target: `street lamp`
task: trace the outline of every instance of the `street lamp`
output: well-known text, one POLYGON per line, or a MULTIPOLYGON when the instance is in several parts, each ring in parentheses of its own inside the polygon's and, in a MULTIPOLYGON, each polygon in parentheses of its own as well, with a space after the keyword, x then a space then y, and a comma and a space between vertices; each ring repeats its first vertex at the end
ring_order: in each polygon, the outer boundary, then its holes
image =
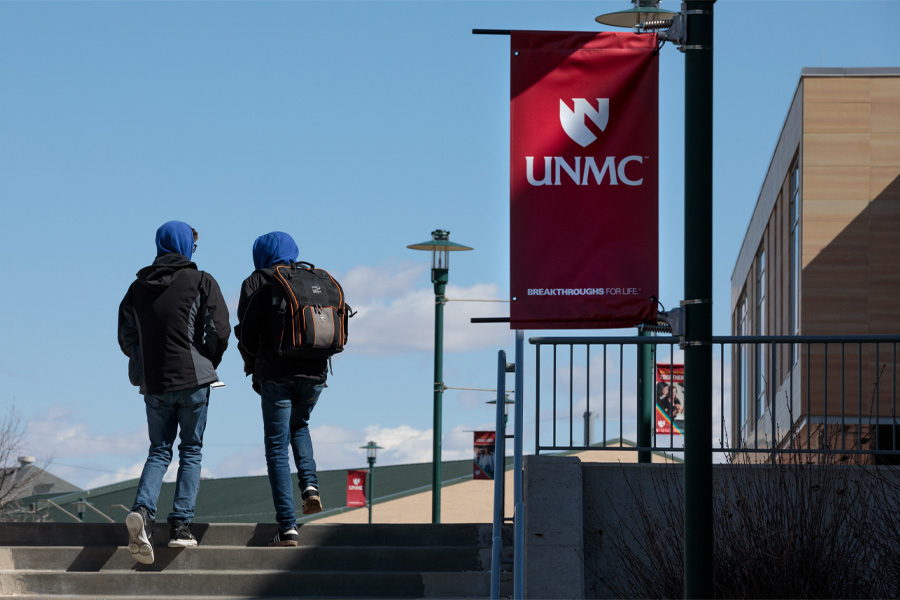
POLYGON ((372 524, 372 496, 374 473, 374 465, 376 461, 377 450, 384 449, 379 446, 373 441, 369 441, 366 446, 358 447, 361 449, 366 449, 369 468, 368 481, 366 488, 367 495, 368 515, 368 523, 372 524))
POLYGON ((667 17, 641 18, 647 9, 658 10, 659 0, 632 0, 634 9, 622 12, 631 14, 631 20, 621 20, 620 12, 596 17, 598 22, 615 26, 633 27, 637 30, 669 29, 660 33, 660 39, 675 41, 685 54, 685 138, 684 157, 685 265, 683 309, 685 328, 681 343, 685 350, 685 388, 690 390, 692 401, 685 439, 684 481, 685 503, 685 598, 707 598, 713 596, 712 465, 712 444, 710 424, 712 420, 712 210, 713 32, 713 0, 688 0, 682 3, 682 12, 667 17))
MULTIPOLYGON (((508 418, 508 408, 510 404, 515 404, 515 400, 510 400, 508 397, 509 392, 506 392, 504 400, 504 427, 506 426, 508 418)), ((485 402, 488 404, 492 404, 496 405, 497 401, 498 400, 494 399, 485 402)))
POLYGON ((72 504, 77 514, 80 521, 83 522, 84 520, 84 515, 86 511, 86 507, 87 503, 83 497, 77 501, 72 504))
POLYGON ((445 387, 442 380, 443 340, 443 306, 445 302, 444 295, 448 281, 449 267, 449 253, 453 251, 467 251, 473 248, 449 241, 449 231, 439 229, 432 232, 432 240, 406 246, 410 249, 432 251, 432 263, 431 280, 434 285, 435 301, 435 341, 434 362, 433 453, 432 512, 432 523, 440 523, 441 459, 442 395, 445 387))

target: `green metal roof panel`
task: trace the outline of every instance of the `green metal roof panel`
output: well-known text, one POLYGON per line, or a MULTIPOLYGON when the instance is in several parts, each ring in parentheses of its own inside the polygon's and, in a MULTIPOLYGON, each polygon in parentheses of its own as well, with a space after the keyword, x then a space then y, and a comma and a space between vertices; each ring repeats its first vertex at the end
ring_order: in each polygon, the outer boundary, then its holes
MULTIPOLYGON (((275 516, 268 476, 257 476, 201 480, 195 508, 195 521, 205 523, 259 523, 274 522, 275 516)), ((432 480, 432 463, 375 467, 375 494, 374 503, 430 490, 432 480)), ((83 499, 118 522, 123 522, 134 501, 138 479, 99 488, 53 497, 52 501, 74 514, 74 503, 83 499)), ((348 469, 318 472, 319 488, 325 510, 317 515, 305 516, 300 512, 298 481, 295 473, 292 477, 296 493, 298 522, 308 522, 346 510, 346 486, 348 469)), ((442 462, 442 482, 446 485, 472 478, 472 460, 442 462)), ((156 518, 157 522, 164 522, 174 500, 174 482, 165 482, 161 487, 156 518)), ((72 519, 45 502, 40 504, 40 513, 45 520, 61 522, 72 519)), ((90 509, 84 513, 84 521, 91 523, 106 522, 103 518, 90 509)))

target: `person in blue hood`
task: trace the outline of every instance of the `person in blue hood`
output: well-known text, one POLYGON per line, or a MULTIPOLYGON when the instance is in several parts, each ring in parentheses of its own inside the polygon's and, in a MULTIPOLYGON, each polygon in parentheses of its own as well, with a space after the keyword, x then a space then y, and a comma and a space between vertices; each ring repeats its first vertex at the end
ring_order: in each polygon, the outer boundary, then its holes
POLYGON ((131 555, 140 563, 154 563, 152 531, 162 479, 172 459, 176 435, 180 429, 179 462, 172 512, 167 517, 170 527, 169 546, 181 548, 198 545, 190 530, 200 478, 202 441, 206 423, 211 384, 218 381, 216 370, 227 347, 230 331, 227 307, 217 282, 211 275, 199 270, 191 258, 196 248, 197 233, 188 223, 170 220, 156 231, 157 256, 151 265, 140 270, 119 306, 118 341, 123 353, 129 357, 129 378, 144 397, 150 446, 132 509, 126 518, 131 555))
POLYGON ((302 500, 302 514, 313 514, 322 510, 308 421, 322 391, 327 385, 327 359, 304 359, 284 356, 277 352, 276 330, 280 332, 284 316, 273 303, 273 267, 298 261, 299 250, 293 238, 287 233, 276 231, 258 237, 253 244, 252 253, 255 270, 242 284, 238 308, 238 321, 235 332, 247 375, 252 375, 253 387, 261 397, 266 461, 279 530, 270 546, 297 546, 298 539, 289 457, 291 450, 297 470, 302 500), (275 322, 277 327, 266 326, 275 322))
POLYGON ((299 249, 291 236, 283 232, 275 231, 259 237, 254 241, 252 252, 255 269, 269 269, 278 264, 287 264, 298 261, 299 249))
POLYGON ((170 221, 160 226, 156 233, 157 258, 167 254, 179 254, 190 260, 194 251, 198 235, 196 231, 186 223, 179 221, 170 221))

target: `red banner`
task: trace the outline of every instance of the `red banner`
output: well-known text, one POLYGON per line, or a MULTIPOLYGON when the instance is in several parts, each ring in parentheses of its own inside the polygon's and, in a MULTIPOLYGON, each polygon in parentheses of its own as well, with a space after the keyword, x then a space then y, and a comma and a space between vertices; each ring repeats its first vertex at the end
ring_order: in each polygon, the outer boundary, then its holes
POLYGON ((367 505, 365 488, 366 484, 366 471, 362 470, 356 470, 352 471, 348 471, 347 486, 347 498, 346 507, 364 507, 367 505))
POLYGON ((684 408, 685 404, 684 375, 684 364, 669 364, 657 363, 656 368, 655 421, 656 425, 655 430, 658 435, 684 435, 684 408))
POLYGON ((495 431, 474 431, 474 448, 473 479, 485 479, 492 480, 494 477, 495 459, 495 431))
POLYGON ((658 70, 657 37, 652 34, 513 31, 511 38, 511 325, 512 329, 615 328, 656 321, 658 290, 658 70))

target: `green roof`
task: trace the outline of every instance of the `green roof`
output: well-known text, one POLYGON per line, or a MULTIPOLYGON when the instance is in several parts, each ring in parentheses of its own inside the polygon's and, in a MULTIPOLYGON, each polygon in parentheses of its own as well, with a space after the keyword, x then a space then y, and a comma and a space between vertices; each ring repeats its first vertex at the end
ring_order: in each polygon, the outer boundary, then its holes
MULTIPOLYGON (((273 522, 275 518, 268 476, 256 476, 201 480, 195 508, 195 521, 206 523, 258 523, 273 522)), ((432 482, 432 463, 415 464, 374 467, 375 496, 373 504, 429 490, 432 482)), ((70 513, 76 514, 75 503, 83 499, 99 511, 110 516, 115 522, 123 522, 135 498, 138 480, 134 479, 104 487, 52 497, 52 501, 70 513)), ((308 522, 346 510, 346 499, 347 469, 318 472, 319 489, 325 508, 323 512, 310 516, 298 515, 298 522, 308 522)), ((446 485, 472 479, 473 469, 471 460, 442 462, 442 483, 446 485)), ((174 482, 164 482, 161 488, 156 518, 163 522, 171 508, 174 496, 174 482)), ((31 498, 39 501, 39 514, 47 521, 64 522, 72 519, 40 498, 31 498)), ((104 518, 89 508, 84 514, 84 522, 107 522, 104 518)), ((292 477, 296 489, 297 478, 295 473, 292 477)))
MULTIPOLYGON (((259 523, 274 522, 275 517, 268 476, 258 476, 212 479, 202 479, 196 503, 194 520, 202 523, 259 523)), ((431 490, 432 480, 432 463, 423 463, 374 467, 374 504, 431 490)), ((89 490, 50 496, 50 500, 72 514, 76 514, 75 503, 84 500, 117 522, 123 522, 135 498, 138 479, 126 481, 89 490)), ((298 513, 298 523, 308 522, 348 510, 358 510, 346 507, 347 469, 318 472, 319 489, 325 511, 308 517, 298 513)), ((441 471, 443 486, 473 479, 473 460, 443 461, 441 471)), ((48 495, 37 495, 22 500, 26 509, 29 502, 38 502, 40 518, 48 521, 63 522, 72 520, 47 502, 48 495)), ((164 521, 171 508, 174 496, 174 481, 162 484, 158 502, 157 521, 164 521)), ((636 446, 629 439, 606 440, 606 448, 613 450, 636 446)), ((105 522, 104 518, 89 508, 84 514, 84 522, 105 522)), ((653 453, 680 462, 679 458, 660 452, 653 453)), ((512 467, 513 457, 506 457, 506 470, 512 467)), ((581 451, 575 450, 553 454, 570 455, 581 451)), ((296 490, 297 478, 295 473, 292 477, 296 490)), ((595 449, 603 444, 594 444, 595 449)))

